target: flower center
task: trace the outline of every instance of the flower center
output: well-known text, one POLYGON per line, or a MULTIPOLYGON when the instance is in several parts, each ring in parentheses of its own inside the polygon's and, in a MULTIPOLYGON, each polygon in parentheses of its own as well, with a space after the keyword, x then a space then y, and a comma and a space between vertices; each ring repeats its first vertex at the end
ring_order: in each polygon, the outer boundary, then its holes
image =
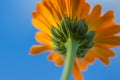
POLYGON ((61 54, 64 58, 66 58, 66 54, 67 50, 66 47, 67 49, 66 42, 69 40, 67 39, 72 39, 76 41, 77 41, 77 42, 79 46, 77 50, 77 52, 76 57, 81 58, 83 58, 88 51, 88 50, 92 48, 94 44, 93 40, 95 36, 95 33, 92 31, 88 31, 88 25, 84 22, 86 21, 82 20, 79 21, 75 19, 74 20, 70 20, 70 18, 64 17, 62 18, 64 19, 62 19, 60 24, 59 24, 58 28, 56 28, 53 26, 52 25, 51 32, 52 36, 51 39, 54 45, 54 49, 57 53, 61 54))

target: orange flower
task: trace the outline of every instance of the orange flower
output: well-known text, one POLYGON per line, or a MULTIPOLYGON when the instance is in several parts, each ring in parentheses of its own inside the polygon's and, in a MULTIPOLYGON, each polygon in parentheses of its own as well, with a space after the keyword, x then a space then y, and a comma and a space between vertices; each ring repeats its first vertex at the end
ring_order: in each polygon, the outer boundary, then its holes
POLYGON ((83 78, 80 72, 81 71, 83 71, 87 69, 89 65, 94 63, 95 59, 100 59, 105 65, 109 65, 109 59, 114 56, 115 56, 115 53, 109 48, 113 48, 120 45, 120 37, 115 35, 116 34, 120 32, 120 25, 115 24, 114 20, 114 16, 113 11, 109 11, 103 15, 101 15, 101 7, 100 5, 96 5, 92 10, 90 13, 90 5, 84 0, 44 0, 40 3, 37 3, 36 12, 33 12, 33 18, 32 20, 33 26, 39 30, 41 31, 37 32, 35 37, 38 42, 42 44, 38 45, 33 45, 30 51, 30 54, 35 55, 46 51, 50 51, 51 53, 48 57, 49 60, 55 62, 56 66, 61 66, 63 65, 65 61, 62 56, 62 55, 56 52, 53 48, 54 48, 54 44, 51 40, 52 36, 51 32, 51 28, 54 26, 57 29, 59 26, 63 18, 63 17, 67 17, 71 19, 77 19, 77 21, 81 21, 83 18, 85 21, 85 22, 88 26, 88 31, 94 31, 95 35, 95 37, 93 41, 94 43, 93 47, 90 49, 88 51, 83 58, 79 58, 77 57, 75 58, 75 62, 73 68, 73 74, 76 80, 83 80, 83 78))

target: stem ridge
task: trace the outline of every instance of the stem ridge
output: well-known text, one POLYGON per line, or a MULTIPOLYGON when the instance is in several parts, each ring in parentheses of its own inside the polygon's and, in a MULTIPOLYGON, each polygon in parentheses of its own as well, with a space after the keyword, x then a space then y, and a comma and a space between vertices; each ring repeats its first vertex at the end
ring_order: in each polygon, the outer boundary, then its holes
POLYGON ((66 63, 64 67, 63 73, 61 79, 62 80, 69 80, 69 79, 71 72, 74 62, 75 57, 76 57, 78 46, 79 46, 77 41, 73 39, 68 39, 65 45, 67 50, 66 57, 66 63))

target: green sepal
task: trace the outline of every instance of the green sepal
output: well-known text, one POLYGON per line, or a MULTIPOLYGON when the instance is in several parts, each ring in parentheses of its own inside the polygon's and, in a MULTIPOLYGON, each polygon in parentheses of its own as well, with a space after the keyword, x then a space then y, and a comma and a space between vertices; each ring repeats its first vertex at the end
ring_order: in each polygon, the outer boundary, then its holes
POLYGON ((64 58, 64 59, 66 58, 67 46, 65 46, 65 45, 69 38, 70 39, 77 41, 78 45, 78 49, 77 52, 76 57, 80 58, 84 57, 89 50, 90 49, 94 46, 94 42, 93 42, 95 35, 96 34, 92 31, 88 32, 88 25, 86 24, 84 19, 79 21, 77 19, 73 20, 70 20, 70 18, 64 17, 62 18, 64 19, 62 19, 60 24, 59 24, 58 28, 56 28, 53 26, 52 25, 51 31, 52 37, 51 39, 54 45, 54 49, 57 53, 61 54, 64 58))

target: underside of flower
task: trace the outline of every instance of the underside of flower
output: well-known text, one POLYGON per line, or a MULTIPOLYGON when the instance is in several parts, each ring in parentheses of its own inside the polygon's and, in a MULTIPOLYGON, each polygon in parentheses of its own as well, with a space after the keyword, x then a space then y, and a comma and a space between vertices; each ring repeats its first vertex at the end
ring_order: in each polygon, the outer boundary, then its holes
POLYGON ((70 39, 76 41, 78 43, 78 47, 76 57, 81 58, 83 58, 88 51, 88 50, 92 48, 94 44, 93 39, 94 41, 95 33, 92 31, 88 31, 88 26, 85 22, 84 19, 83 19, 79 21, 76 19, 71 20, 71 19, 67 17, 63 17, 61 21, 61 22, 57 28, 53 26, 52 25, 51 32, 52 36, 51 39, 54 45, 54 50, 58 53, 62 55, 64 59, 66 59, 67 47, 68 47, 67 44, 70 44, 66 42, 70 39))
POLYGON ((81 71, 83 71, 87 70, 88 66, 94 63, 96 59, 99 59, 103 64, 108 65, 110 64, 110 58, 115 56, 115 52, 110 49, 115 47, 120 46, 120 36, 116 35, 116 34, 120 33, 120 25, 115 23, 114 16, 114 12, 111 10, 102 15, 102 9, 101 5, 97 4, 91 11, 89 3, 86 2, 86 0, 42 0, 42 2, 38 3, 37 4, 36 11, 32 13, 33 17, 32 22, 33 26, 39 30, 36 34, 35 37, 36 41, 37 41, 41 44, 32 46, 30 53, 32 55, 40 54, 44 52, 49 51, 51 52, 48 57, 48 60, 55 62, 56 67, 57 66, 62 66, 65 62, 63 73, 60 80, 70 80, 69 77, 72 70, 73 74, 73 75, 75 79, 76 80, 83 80, 83 75, 82 77, 81 71))

